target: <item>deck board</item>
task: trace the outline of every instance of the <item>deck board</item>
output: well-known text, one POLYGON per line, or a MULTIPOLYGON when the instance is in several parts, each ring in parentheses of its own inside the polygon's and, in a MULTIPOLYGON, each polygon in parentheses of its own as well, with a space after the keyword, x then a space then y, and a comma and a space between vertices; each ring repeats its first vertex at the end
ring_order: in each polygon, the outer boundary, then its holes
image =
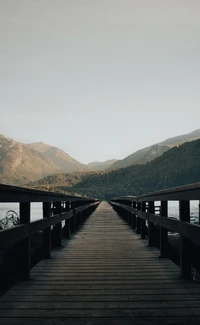
POLYGON ((8 291, 4 296, 0 297, 0 323, 5 325, 40 324, 61 325, 66 324, 89 325, 104 324, 102 325, 159 324, 200 324, 200 285, 190 280, 179 279, 179 270, 169 259, 159 259, 159 253, 156 249, 147 246, 146 240, 142 240, 132 230, 117 214, 108 203, 102 202, 97 209, 71 239, 63 243, 63 247, 53 251, 51 259, 43 260, 32 269, 30 281, 19 282, 8 291))

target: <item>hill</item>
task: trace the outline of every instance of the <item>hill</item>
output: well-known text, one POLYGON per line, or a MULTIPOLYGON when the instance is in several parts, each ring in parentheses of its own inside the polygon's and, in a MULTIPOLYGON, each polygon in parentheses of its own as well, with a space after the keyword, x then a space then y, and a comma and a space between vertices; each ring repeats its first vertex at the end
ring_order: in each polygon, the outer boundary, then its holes
POLYGON ((0 135, 0 182, 6 184, 21 185, 31 181, 37 180, 50 175, 63 172, 88 171, 89 169, 87 166, 80 163, 58 148, 49 146, 42 143, 30 144, 24 144, 5 137, 2 135, 0 135))
POLYGON ((112 171, 96 172, 88 174, 85 173, 63 174, 52 176, 28 185, 30 186, 39 189, 58 191, 70 193, 76 193, 84 195, 106 199, 113 197, 124 195, 141 195, 145 193, 177 186, 186 185, 191 183, 200 182, 200 140, 190 142, 186 142, 178 147, 174 147, 166 152, 161 156, 145 164, 140 164, 112 171))
POLYGON ((172 147, 177 146, 186 142, 195 141, 193 140, 200 139, 200 129, 199 129, 190 133, 170 138, 164 141, 145 148, 141 149, 121 160, 119 160, 110 167, 108 167, 108 170, 122 168, 137 164, 143 164, 153 160, 154 159, 160 156, 165 152, 172 148, 172 147))
POLYGON ((48 145, 41 142, 36 143, 28 144, 27 147, 43 154, 46 158, 51 160, 59 169, 63 171, 68 172, 89 171, 91 170, 88 166, 83 164, 76 160, 59 148, 48 145))
POLYGON ((90 169, 97 171, 101 171, 105 170, 110 167, 116 162, 119 160, 115 159, 110 159, 112 160, 108 160, 104 162, 97 162, 99 161, 92 162, 87 165, 90 169))

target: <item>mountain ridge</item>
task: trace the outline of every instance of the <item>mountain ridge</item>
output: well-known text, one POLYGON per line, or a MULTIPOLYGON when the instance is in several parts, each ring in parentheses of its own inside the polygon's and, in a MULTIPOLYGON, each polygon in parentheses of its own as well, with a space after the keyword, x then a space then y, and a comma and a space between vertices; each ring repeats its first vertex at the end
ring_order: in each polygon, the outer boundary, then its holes
POLYGON ((76 160, 59 148, 40 142, 25 144, 6 137, 0 134, 0 182, 7 184, 20 186, 43 178, 50 175, 65 173, 72 173, 81 172, 94 174, 95 172, 116 170, 120 168, 125 168, 132 165, 142 165, 159 157, 172 148, 185 142, 200 138, 200 128, 189 133, 170 138, 146 148, 141 149, 130 155, 122 160, 116 161, 115 159, 111 159, 104 162, 93 162, 85 165, 76 160))
POLYGON ((61 174, 55 175, 28 185, 37 189, 49 190, 58 192, 85 195, 95 197, 102 199, 108 199, 113 197, 131 195, 141 195, 150 192, 200 182, 200 139, 190 142, 186 142, 178 147, 176 146, 170 149, 160 156, 150 162, 143 164, 133 165, 128 167, 115 170, 91 173, 87 174, 77 173, 71 175, 67 174, 61 174))
POLYGON ((89 171, 89 167, 77 161, 59 148, 53 147, 42 143, 44 149, 41 149, 41 143, 29 144, 25 144, 6 137, 0 134, 0 182, 6 184, 21 185, 31 181, 37 180, 49 175, 56 174, 60 172, 68 172, 85 171, 89 171))
POLYGON ((173 147, 181 144, 185 142, 193 141, 197 139, 200 139, 200 128, 189 133, 169 138, 165 140, 144 148, 140 149, 124 158, 124 159, 118 161, 111 166, 106 170, 109 170, 123 168, 133 165, 146 163, 160 156, 165 152, 172 148, 173 147))
POLYGON ((110 159, 102 162, 98 161, 95 161, 88 164, 86 165, 93 170, 98 171, 105 170, 109 167, 111 167, 114 163, 118 161, 117 159, 110 159))

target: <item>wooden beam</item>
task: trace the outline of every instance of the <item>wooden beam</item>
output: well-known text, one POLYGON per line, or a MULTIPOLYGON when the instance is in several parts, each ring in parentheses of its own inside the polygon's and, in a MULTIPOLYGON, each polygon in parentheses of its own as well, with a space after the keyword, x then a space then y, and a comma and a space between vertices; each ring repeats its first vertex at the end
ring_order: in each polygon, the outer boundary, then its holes
MULTIPOLYGON (((167 258, 169 254, 168 249, 168 230, 165 228, 161 226, 160 227, 160 257, 165 258, 166 256, 167 258)), ((168 202, 166 201, 161 201, 161 218, 167 218, 168 216, 168 202)))
MULTIPOLYGON (((142 219, 140 219, 141 221, 141 239, 145 239, 146 235, 145 237, 145 234, 146 220, 142 219)), ((146 202, 142 202, 141 210, 144 212, 146 211, 146 202)))
MULTIPOLYGON (((31 262, 31 241, 30 237, 25 237, 20 243, 18 247, 19 248, 18 252, 19 256, 20 270, 20 278, 23 280, 27 280, 30 278, 31 262)), ((20 224, 29 224, 30 222, 30 203, 28 202, 21 202, 20 205, 20 224)))
MULTIPOLYGON (((51 254, 51 226, 46 228, 43 231, 43 258, 50 258, 51 254)), ((52 204, 49 202, 43 202, 43 218, 50 218, 51 212, 50 205, 52 204)))
MULTIPOLYGON (((30 237, 37 233, 39 231, 43 230, 56 224, 64 220, 70 219, 74 216, 74 211, 72 210, 68 212, 63 212, 63 213, 59 215, 55 215, 50 218, 45 218, 29 223, 20 225, 9 229, 3 230, 0 231, 0 249, 5 249, 13 245, 14 244, 19 242, 28 237, 30 237)), ((100 202, 94 202, 96 203, 91 203, 82 207, 81 206, 81 211, 86 211, 92 207, 96 207, 99 203, 100 202)))
MULTIPOLYGON (((155 235, 156 237, 155 227, 154 223, 149 220, 148 221, 148 245, 151 246, 155 246, 155 235)), ((154 202, 153 201, 149 201, 151 202, 148 202, 149 209, 148 210, 149 213, 154 214, 155 210, 154 206, 154 202)))
MULTIPOLYGON (((54 242, 56 246, 61 247, 62 245, 62 222, 59 222, 55 225, 54 230, 54 242)), ((54 203, 55 209, 54 213, 56 214, 60 214, 61 216, 62 211, 61 202, 56 202, 54 203)))
MULTIPOLYGON (((190 242, 181 232, 180 239, 180 276, 183 278, 190 278, 191 274, 191 268, 190 249, 190 242)), ((190 222, 190 202, 188 201, 180 201, 179 204, 179 217, 181 222, 190 222)))

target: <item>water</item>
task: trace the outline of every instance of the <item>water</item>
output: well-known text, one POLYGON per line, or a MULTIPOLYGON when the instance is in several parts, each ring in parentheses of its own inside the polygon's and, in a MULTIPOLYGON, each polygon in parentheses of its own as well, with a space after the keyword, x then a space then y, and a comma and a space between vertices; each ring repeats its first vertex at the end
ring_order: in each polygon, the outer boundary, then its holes
MULTIPOLYGON (((0 203, 0 220, 4 219, 6 216, 7 211, 12 210, 16 212, 19 217, 19 203, 0 203)), ((38 220, 43 218, 42 203, 38 203, 39 202, 35 203, 31 203, 31 222, 34 221, 38 220)), ((12 225, 11 223, 10 227, 12 225)))
MULTIPOLYGON (((19 203, 0 203, 0 220, 6 217, 6 213, 9 210, 14 210, 19 216, 19 203)), ((43 218, 42 205, 42 203, 31 203, 31 221, 35 221, 40 219, 43 218)), ((190 221, 193 223, 199 223, 199 209, 198 204, 199 206, 199 201, 190 201, 190 217, 191 215, 190 221)), ((169 217, 175 218, 179 219, 179 202, 177 201, 169 201, 168 206, 168 211, 169 217)), ((155 202, 155 205, 160 205, 160 202, 155 202)))
MULTIPOLYGON (((190 201, 190 222, 193 223, 199 223, 199 201, 190 201)), ((175 218, 179 219, 179 202, 177 201, 169 201, 168 206, 168 216, 172 218, 175 218)))

